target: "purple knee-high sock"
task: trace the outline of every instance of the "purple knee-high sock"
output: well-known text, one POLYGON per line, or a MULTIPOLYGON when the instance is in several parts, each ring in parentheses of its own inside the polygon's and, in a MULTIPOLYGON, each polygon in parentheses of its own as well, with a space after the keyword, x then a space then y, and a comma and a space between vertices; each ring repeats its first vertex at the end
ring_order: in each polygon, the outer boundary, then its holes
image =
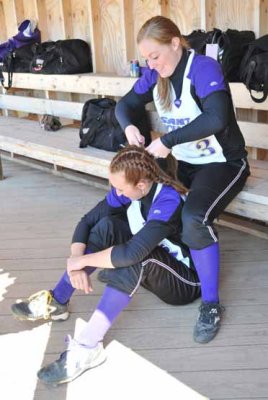
POLYGON ((102 341, 106 333, 109 329, 116 318, 120 313, 130 302, 131 298, 128 294, 109 286, 107 286, 96 309, 85 327, 80 334, 77 339, 78 342, 90 348, 92 348, 96 346, 98 342, 102 341))
MULTIPOLYGON (((72 295, 75 290, 71 284, 69 277, 66 271, 65 272, 52 291, 54 299, 60 303, 61 304, 65 304, 68 302, 72 295)), ((93 267, 87 267, 83 269, 87 272, 88 275, 92 274, 95 270, 97 268, 93 267)), ((88 248, 85 253, 86 254, 90 254, 91 252, 88 248)))
POLYGON ((201 285, 202 299, 203 302, 219 302, 219 295, 218 291, 219 283, 219 246, 218 241, 210 246, 209 246, 200 250, 189 249, 197 272, 200 280, 201 285))

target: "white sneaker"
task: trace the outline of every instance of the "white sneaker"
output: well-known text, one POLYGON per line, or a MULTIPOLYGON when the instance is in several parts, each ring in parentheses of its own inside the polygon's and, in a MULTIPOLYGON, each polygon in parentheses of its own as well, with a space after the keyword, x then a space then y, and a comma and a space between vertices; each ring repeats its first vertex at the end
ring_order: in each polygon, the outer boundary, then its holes
POLYGON ((67 337, 68 345, 67 350, 62 353, 59 359, 39 370, 37 375, 40 380, 47 384, 56 385, 69 382, 75 379, 85 371, 100 365, 106 361, 106 354, 102 342, 99 342, 95 348, 88 348, 80 344, 69 336, 67 337))

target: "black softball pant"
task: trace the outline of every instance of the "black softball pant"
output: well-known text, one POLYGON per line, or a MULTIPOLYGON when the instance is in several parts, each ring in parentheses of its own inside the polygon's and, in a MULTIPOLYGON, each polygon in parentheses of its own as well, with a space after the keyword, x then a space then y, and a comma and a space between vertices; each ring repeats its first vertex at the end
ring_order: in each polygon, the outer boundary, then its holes
POLYGON ((182 240, 190 249, 202 249, 218 241, 217 232, 213 224, 213 220, 220 215, 227 206, 242 189, 249 174, 249 167, 246 159, 241 160, 223 163, 214 163, 202 165, 194 165, 179 161, 178 164, 178 177, 190 190, 186 198, 182 213, 182 240))
MULTIPOLYGON (((178 261, 162 248, 158 246, 143 261, 131 266, 123 267, 112 269, 105 269, 100 273, 102 280, 109 285, 129 294, 131 296, 135 293, 140 285, 149 290, 165 302, 169 304, 178 305, 186 304, 193 301, 200 296, 201 292, 198 276, 195 270, 178 261)), ((119 217, 104 217, 95 226, 91 231, 88 240, 88 249, 93 252, 99 251, 117 244, 121 244, 129 240, 132 236, 127 220, 119 217)))

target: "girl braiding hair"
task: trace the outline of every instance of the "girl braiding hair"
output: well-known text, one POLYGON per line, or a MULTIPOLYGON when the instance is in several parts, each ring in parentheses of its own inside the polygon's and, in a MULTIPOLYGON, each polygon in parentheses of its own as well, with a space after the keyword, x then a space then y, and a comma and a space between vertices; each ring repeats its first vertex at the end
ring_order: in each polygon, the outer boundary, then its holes
MULTIPOLYGON (((236 120, 229 88, 219 63, 210 57, 196 53, 194 49, 190 49, 176 24, 172 20, 162 16, 155 16, 144 23, 139 32, 137 38, 139 53, 146 60, 147 66, 143 68, 141 76, 134 83, 132 88, 117 104, 115 112, 118 121, 125 133, 129 144, 136 145, 145 143, 145 137, 138 127, 135 120, 138 115, 138 110, 153 102, 159 119, 166 133, 160 137, 152 138, 152 142, 146 147, 147 151, 157 158, 164 159, 171 153, 177 161, 176 177, 190 189, 181 210, 181 241, 188 246, 193 263, 201 282, 202 301, 193 332, 193 338, 198 343, 206 343, 211 341, 219 331, 224 308, 220 304, 219 288, 220 252, 218 236, 214 221, 242 189, 250 173, 244 139, 236 120)), ((165 197, 163 210, 169 208, 165 197)), ((163 185, 165 190, 174 188, 163 185)))
POLYGON ((129 145, 118 152, 111 162, 110 167, 110 172, 113 173, 124 172, 126 181, 134 185, 135 186, 140 180, 145 179, 157 183, 161 183, 172 187, 181 194, 187 193, 187 189, 178 181, 172 178, 160 168, 155 159, 152 155, 147 152, 144 148, 133 145, 129 145))
MULTIPOLYGON (((174 37, 179 38, 181 47, 186 49, 190 47, 187 41, 182 35, 177 25, 172 21, 168 18, 161 16, 156 16, 146 21, 139 31, 137 37, 137 44, 139 45, 142 40, 147 39, 151 39, 155 41, 160 44, 166 45, 170 45, 174 37)), ((168 78, 164 78, 159 75, 158 77, 157 84, 158 93, 160 100, 161 104, 165 110, 169 110, 171 106, 170 83, 168 78)))

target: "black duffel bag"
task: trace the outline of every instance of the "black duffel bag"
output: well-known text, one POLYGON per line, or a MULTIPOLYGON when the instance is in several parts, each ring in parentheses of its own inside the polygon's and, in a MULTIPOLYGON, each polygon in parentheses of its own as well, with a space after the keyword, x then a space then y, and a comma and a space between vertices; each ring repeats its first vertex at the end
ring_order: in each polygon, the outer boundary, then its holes
POLYGON ((34 47, 34 55, 31 63, 30 72, 38 74, 71 74, 92 72, 92 60, 90 48, 87 42, 80 39, 70 39, 66 40, 59 40, 55 42, 51 41, 40 43, 34 47))
POLYGON ((9 89, 12 85, 13 73, 30 73, 30 67, 33 56, 33 49, 37 44, 31 44, 15 49, 7 54, 0 65, 0 73, 1 77, 0 77, 2 85, 4 86, 4 78, 1 72, 8 72, 8 84, 6 88, 9 89))

